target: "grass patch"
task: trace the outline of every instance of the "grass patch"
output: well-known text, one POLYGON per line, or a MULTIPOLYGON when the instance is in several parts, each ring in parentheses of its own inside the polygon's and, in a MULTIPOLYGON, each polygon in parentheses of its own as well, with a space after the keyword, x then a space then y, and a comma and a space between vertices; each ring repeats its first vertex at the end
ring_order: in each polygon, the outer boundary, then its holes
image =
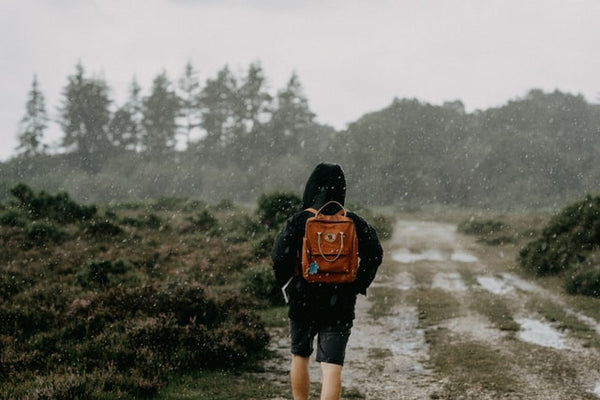
POLYGON ((600 299, 587 297, 589 296, 575 295, 577 296, 571 296, 567 299, 569 303, 574 309, 578 310, 585 315, 594 319, 597 321, 600 321, 600 299))
POLYGON ((474 293, 472 300, 471 307, 484 316, 498 329, 504 331, 517 332, 520 328, 519 324, 514 321, 512 313, 506 302, 497 296, 492 296, 488 292, 483 293, 474 293))
POLYGON ((411 265, 407 270, 413 277, 415 281, 415 285, 418 287, 430 287, 432 282, 435 271, 429 268, 420 268, 417 266, 411 265))
POLYGON ((507 358, 499 351, 476 342, 462 342, 456 343, 452 342, 447 333, 446 329, 440 328, 426 331, 426 340, 430 346, 431 361, 435 369, 443 375, 453 377, 445 385, 443 389, 444 393, 443 398, 461 398, 472 389, 482 390, 494 395, 490 398, 499 398, 506 394, 513 393, 517 383, 507 358))
POLYGON ((288 307, 286 306, 281 306, 277 307, 272 307, 259 310, 257 312, 266 327, 272 327, 283 328, 288 326, 288 315, 287 317, 288 307))
POLYGON ((361 393, 359 389, 355 388, 351 388, 345 389, 347 388, 342 388, 342 398, 345 399, 365 399, 366 397, 361 393))
POLYGON ((460 308, 460 303, 450 294, 438 289, 420 289, 411 291, 407 296, 407 301, 411 304, 417 307, 419 318, 419 327, 424 328, 438 324, 447 319, 456 318, 460 308))
POLYGON ((397 289, 389 287, 377 287, 369 289, 368 291, 374 295, 369 297, 371 301, 371 306, 368 313, 375 319, 392 314, 392 309, 397 305, 401 303, 402 296, 402 292, 397 289))
POLYGON ((228 371, 208 371, 200 373, 181 377, 175 380, 158 393, 156 399, 161 400, 261 400, 273 397, 287 395, 290 390, 286 387, 281 387, 270 382, 257 379, 250 375, 228 371))
MULTIPOLYGON (((595 395, 588 392, 580 380, 580 370, 585 364, 575 367, 573 362, 567 354, 561 351, 527 343, 515 340, 513 349, 514 361, 522 371, 526 374, 539 377, 544 386, 544 390, 548 393, 552 393, 557 398, 582 399, 598 399, 595 395)), ((590 365, 590 369, 595 369, 596 365, 590 365)), ((537 387, 535 393, 541 393, 537 387)), ((583 364, 586 360, 581 360, 583 364)))
POLYGON ((535 228, 546 222, 547 217, 540 215, 529 216, 525 217, 521 215, 502 215, 498 216, 490 215, 482 215, 476 216, 472 215, 458 223, 457 230, 464 234, 477 236, 477 242, 490 246, 516 245, 536 237, 540 234, 535 228))
POLYGON ((551 300, 538 297, 533 297, 526 304, 527 308, 536 311, 547 320, 556 324, 557 329, 564 331, 568 331, 569 335, 584 341, 587 346, 600 349, 600 339, 594 329, 575 315, 566 311, 563 306, 556 303, 551 300))

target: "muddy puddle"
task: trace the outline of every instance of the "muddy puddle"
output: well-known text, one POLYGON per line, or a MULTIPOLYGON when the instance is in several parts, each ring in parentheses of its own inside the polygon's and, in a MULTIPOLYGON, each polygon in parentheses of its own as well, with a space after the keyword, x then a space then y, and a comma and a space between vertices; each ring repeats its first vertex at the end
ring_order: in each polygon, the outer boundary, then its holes
POLYGON ((546 347, 551 347, 557 349, 567 349, 565 338, 563 334, 555 329, 552 325, 546 322, 528 318, 516 318, 515 320, 521 327, 521 328, 517 336, 520 340, 546 347))
POLYGON ((426 250, 422 252, 418 253, 412 252, 407 249, 395 250, 397 251, 392 252, 392 256, 393 260, 402 263, 406 264, 421 261, 443 261, 448 258, 438 250, 426 250))
POLYGON ((416 307, 397 305, 386 315, 375 318, 369 315, 368 309, 371 305, 369 299, 360 299, 357 305, 357 316, 348 345, 343 379, 348 383, 348 389, 366 399, 401 398, 428 398, 435 385, 431 385, 430 377, 431 371, 427 369, 423 363, 428 358, 428 348, 423 330, 418 328, 418 313, 416 307), (402 381, 397 379, 403 377, 402 381))
POLYGON ((426 348, 423 330, 417 329, 418 321, 418 316, 416 308, 412 307, 399 307, 390 315, 384 316, 375 320, 368 318, 357 319, 357 322, 353 328, 353 333, 350 338, 348 345, 349 349, 364 349, 368 350, 379 349, 387 350, 393 355, 412 355, 426 348))
POLYGON ((512 274, 504 273, 498 276, 478 276, 476 279, 478 284, 485 290, 491 293, 499 295, 507 294, 517 289, 527 292, 534 292, 540 290, 537 286, 526 281, 512 274))
POLYGON ((477 257, 464 251, 459 251, 449 252, 436 249, 427 249, 420 252, 414 252, 408 249, 400 249, 392 252, 391 255, 393 260, 401 263, 407 264, 422 261, 427 261, 440 262, 449 261, 469 263, 478 261, 477 257))
POLYGON ((432 288, 436 289, 441 289, 446 291, 455 292, 459 292, 466 291, 467 287, 462 279, 461 275, 457 272, 441 272, 434 275, 432 282, 432 288))

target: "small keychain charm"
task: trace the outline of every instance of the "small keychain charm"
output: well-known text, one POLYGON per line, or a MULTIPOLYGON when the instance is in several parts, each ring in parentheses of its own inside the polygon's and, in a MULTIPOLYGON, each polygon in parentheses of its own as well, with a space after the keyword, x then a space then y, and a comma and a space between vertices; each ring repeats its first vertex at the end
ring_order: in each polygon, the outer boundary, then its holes
POLYGON ((313 275, 317 273, 319 268, 318 264, 314 261, 309 265, 308 273, 309 275, 313 275))

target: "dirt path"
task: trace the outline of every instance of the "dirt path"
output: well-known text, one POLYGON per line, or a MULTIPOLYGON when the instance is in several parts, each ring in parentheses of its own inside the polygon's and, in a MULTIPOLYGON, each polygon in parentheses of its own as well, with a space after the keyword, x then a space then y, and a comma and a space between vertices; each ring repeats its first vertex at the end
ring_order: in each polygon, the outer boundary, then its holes
MULTIPOLYGON (((519 277, 515 268, 515 249, 487 246, 476 243, 475 238, 458 234, 454 225, 442 223, 403 220, 398 222, 394 234, 386 249, 386 260, 366 298, 360 297, 357 306, 357 316, 348 347, 343 379, 343 399, 600 399, 600 358, 597 350, 600 343, 600 323, 569 306, 562 295, 550 292, 533 282, 519 277)), ((269 363, 273 384, 287 386, 288 356, 287 331, 276 331, 272 347, 280 356, 269 363)), ((314 382, 319 382, 319 365, 313 361, 310 374, 314 382)), ((318 384, 314 384, 314 398, 318 398, 318 384)))

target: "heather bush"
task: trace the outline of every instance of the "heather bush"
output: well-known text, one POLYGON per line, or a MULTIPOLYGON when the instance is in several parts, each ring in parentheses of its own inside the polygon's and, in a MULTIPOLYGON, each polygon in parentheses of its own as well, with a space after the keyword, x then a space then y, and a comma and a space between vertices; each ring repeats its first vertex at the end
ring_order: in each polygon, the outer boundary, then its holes
POLYGON ((351 204, 347 205, 347 209, 354 212, 358 214, 370 223, 376 231, 378 236, 382 240, 386 240, 390 238, 393 232, 394 226, 394 219, 384 214, 376 213, 372 210, 364 207, 360 205, 355 205, 351 204))
POLYGON ((375 229, 378 235, 381 240, 386 240, 391 238, 393 231, 393 219, 385 215, 381 214, 375 214, 369 221, 375 229))
POLYGON ((587 196, 586 198, 567 207, 551 218, 549 222, 543 229, 539 238, 528 243, 519 253, 519 259, 522 267, 527 271, 540 275, 555 275, 559 274, 563 276, 565 289, 569 293, 600 297, 600 197, 587 196))
POLYGON ((15 210, 8 210, 0 214, 0 225, 4 226, 15 227, 25 227, 28 222, 27 218, 23 214, 22 212, 15 210))
POLYGON ((257 238, 252 244, 253 255, 256 259, 269 258, 272 248, 274 244, 277 233, 276 231, 268 231, 257 238))
POLYGON ((221 235, 225 241, 233 243, 242 243, 249 242, 265 232, 265 227, 260 222, 249 215, 244 213, 235 213, 237 214, 230 215, 226 218, 219 228, 221 235))
POLYGON ((205 209, 200 212, 188 218, 190 224, 186 226, 182 229, 182 233, 195 233, 200 232, 205 233, 211 236, 217 236, 222 233, 218 220, 209 210, 205 209))
POLYGON ((504 222, 492 219, 480 219, 472 216, 458 224, 457 229, 458 232, 465 234, 479 236, 478 241, 488 245, 501 245, 509 243, 515 243, 519 234, 515 232, 510 225, 504 222))
POLYGON ((509 227, 504 223, 500 221, 490 219, 486 219, 482 220, 474 217, 471 217, 458 224, 457 229, 461 233, 473 235, 490 235, 507 230, 509 227))
POLYGON ((521 264, 524 269, 538 275, 545 275, 558 274, 571 269, 575 265, 583 262, 591 251, 597 249, 600 245, 600 197, 588 197, 565 208, 551 219, 542 231, 539 238, 529 243, 521 250, 519 255, 521 264))
POLYGON ((68 235, 51 222, 43 221, 33 221, 26 229, 26 238, 29 245, 46 245, 50 243, 58 244, 63 242, 68 235))
MULTIPOLYGON (((263 351, 269 339, 264 327, 254 312, 247 308, 251 302, 234 294, 212 297, 203 287, 178 284, 124 288, 119 286, 69 301, 61 298, 69 305, 63 308, 53 309, 47 305, 48 299, 38 302, 32 300, 23 306, 3 304, 0 308, 0 332, 3 336, 4 345, 0 359, 0 379, 22 380, 24 385, 57 398, 78 393, 85 398, 93 398, 106 390, 111 393, 117 388, 131 398, 144 392, 148 395, 155 393, 167 376, 175 372, 186 373, 199 369, 228 368, 237 367, 263 351), (57 385, 57 367, 68 364, 78 385, 57 385), (35 383, 28 380, 29 371, 38 371, 39 377, 35 383), (126 380, 133 369, 138 378, 133 382, 126 380), (89 384, 83 377, 96 379, 100 384, 89 384)), ((107 263, 90 264, 107 268, 107 263)))
POLYGON ((123 229, 117 225, 107 220, 92 219, 85 224, 84 231, 85 233, 95 238, 108 238, 117 236, 123 233, 123 229))
POLYGON ((283 295, 277 283, 271 266, 265 265, 259 265, 250 268, 245 271, 242 277, 242 292, 247 293, 256 298, 267 301, 271 305, 283 305, 283 295))
POLYGON ((79 398, 92 399, 152 397, 174 376, 208 370, 246 368, 255 357, 263 357, 269 338, 263 324, 254 310, 281 303, 281 296, 270 267, 269 253, 277 230, 267 228, 255 212, 242 209, 227 200, 216 206, 164 198, 151 207, 142 202, 110 206, 102 217, 92 208, 69 205, 70 197, 35 193, 24 186, 17 191, 19 203, 0 207, 0 256, 0 398, 79 398))
POLYGON ((18 199, 17 206, 26 211, 28 215, 31 219, 39 219, 46 218, 57 222, 64 223, 89 220, 98 212, 95 206, 86 206, 80 205, 73 201, 66 192, 62 192, 52 196, 43 191, 35 194, 31 188, 24 184, 19 184, 11 189, 11 194, 18 199))
POLYGON ((14 296, 21 291, 31 287, 34 281, 27 275, 20 271, 0 271, 0 299, 5 300, 9 300, 14 296))
POLYGON ((85 288, 92 288, 96 286, 116 285, 122 283, 124 274, 131 270, 132 267, 126 261, 120 260, 113 261, 107 260, 93 260, 81 269, 75 276, 76 282, 85 288))
POLYGON ((122 224, 138 228, 151 228, 156 229, 160 228, 162 224, 162 220, 155 214, 151 213, 149 214, 145 214, 139 217, 133 217, 131 216, 123 217, 121 221, 122 224))
POLYGON ((600 252, 597 251, 579 264, 575 265, 568 275, 565 280, 565 288, 568 293, 573 294, 579 294, 594 297, 600 297, 600 252))
POLYGON ((274 229, 281 226, 287 219, 302 207, 302 201, 300 197, 293 193, 288 193, 276 192, 278 193, 265 194, 261 195, 258 200, 258 208, 257 213, 262 224, 269 228, 274 229))

